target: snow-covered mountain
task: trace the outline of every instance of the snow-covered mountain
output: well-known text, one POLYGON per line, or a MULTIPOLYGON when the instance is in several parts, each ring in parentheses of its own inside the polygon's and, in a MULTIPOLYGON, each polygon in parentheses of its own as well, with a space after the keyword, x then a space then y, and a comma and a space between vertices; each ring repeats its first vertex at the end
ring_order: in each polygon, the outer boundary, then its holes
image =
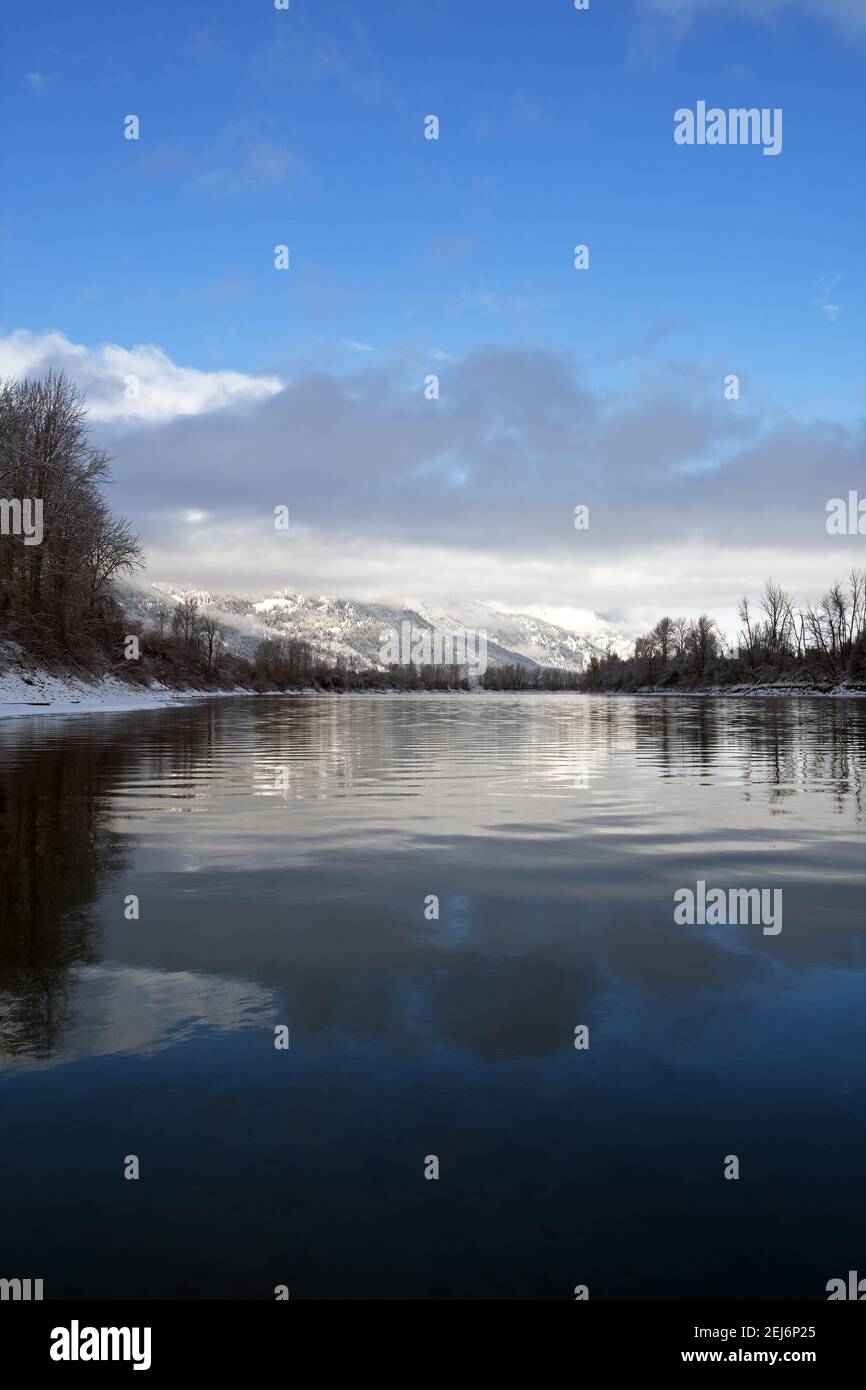
POLYGON ((247 656, 264 636, 287 635, 303 639, 319 651, 357 667, 379 667, 383 631, 399 630, 405 621, 415 629, 438 629, 457 634, 487 633, 487 659, 490 667, 513 661, 523 665, 582 670, 593 651, 599 652, 610 638, 618 646, 619 633, 599 621, 592 639, 527 614, 509 614, 478 601, 462 602, 445 611, 419 606, 368 602, 328 596, 303 594, 286 589, 261 598, 248 598, 156 583, 144 588, 127 586, 121 595, 127 611, 151 623, 160 602, 171 607, 180 599, 193 596, 220 619, 226 629, 227 646, 247 656))
POLYGON ((491 638, 508 654, 507 660, 521 659, 529 665, 583 671, 591 653, 603 651, 602 642, 525 614, 508 614, 478 601, 469 601, 450 606, 447 613, 425 608, 419 610, 429 625, 468 631, 486 630, 491 638))

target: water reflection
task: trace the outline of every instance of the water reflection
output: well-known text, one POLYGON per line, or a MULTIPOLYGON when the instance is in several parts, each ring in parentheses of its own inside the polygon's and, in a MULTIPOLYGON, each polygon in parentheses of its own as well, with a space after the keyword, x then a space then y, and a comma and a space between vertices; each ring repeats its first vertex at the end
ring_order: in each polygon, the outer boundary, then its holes
POLYGON ((28 719, 13 731, 5 730, 3 766, 0 789, 0 1048, 14 1055, 27 1050, 46 1057, 55 1049, 69 1020, 71 976, 77 966, 98 960, 101 951, 91 910, 107 874, 123 866, 129 840, 114 828, 110 811, 100 799, 99 790, 104 781, 119 777, 131 754, 124 744, 112 738, 103 744, 91 739, 45 739, 43 727, 28 719))
POLYGON ((823 1297, 825 1281, 862 1258, 866 1219, 853 1198, 866 1150, 865 960, 862 906, 866 713, 864 702, 586 698, 569 696, 228 699, 164 712, 0 724, 3 847, 0 1189, 17 1195, 3 1222, 7 1271, 44 1277, 49 1297, 271 1298, 275 1283, 289 1282, 293 1298, 566 1298, 584 1280, 595 1297, 823 1297), (696 883, 784 889, 784 932, 766 938, 757 927, 675 927, 673 892, 696 883), (141 1184, 118 1177, 125 1153, 142 1156, 141 1184), (723 1183, 722 1157, 741 1155, 743 1182, 723 1183), (441 1156, 442 1185, 422 1181, 425 1154, 441 1156), (274 1050, 274 1024, 290 1026, 291 1050, 274 1050), (590 1027, 590 1050, 574 1051, 575 1025, 590 1027), (140 897, 140 920, 124 919, 124 898, 140 897), (428 895, 439 897, 438 919, 424 917, 428 895))
POLYGON ((679 699, 631 700, 554 696, 240 700, 147 714, 18 723, 2 727, 2 897, 0 1046, 7 1055, 54 1056, 81 1006, 85 1021, 96 1008, 100 960, 138 972, 165 971, 211 1002, 195 1012, 201 1027, 220 1012, 212 990, 215 974, 243 992, 251 978, 285 1000, 298 1027, 313 1034, 335 1026, 412 1050, 439 1039, 492 1056, 519 1056, 556 1050, 574 1015, 600 1016, 629 994, 690 1017, 730 1006, 731 989, 762 988, 777 974, 824 963, 860 963, 859 882, 866 758, 866 712, 861 702, 679 699), (670 925, 673 888, 712 875, 718 883, 798 886, 780 946, 743 931, 686 936, 670 925), (142 923, 125 922, 121 902, 130 891, 143 896, 142 923), (420 910, 427 892, 440 896, 440 920, 428 923, 420 910), (833 931, 815 929, 831 910, 833 931))

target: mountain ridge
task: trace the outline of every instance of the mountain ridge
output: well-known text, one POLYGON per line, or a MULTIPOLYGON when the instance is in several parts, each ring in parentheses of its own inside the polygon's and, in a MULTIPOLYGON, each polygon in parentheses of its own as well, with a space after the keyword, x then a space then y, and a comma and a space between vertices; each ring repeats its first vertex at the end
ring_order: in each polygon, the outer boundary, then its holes
POLYGON ((252 598, 156 581, 147 586, 125 585, 120 596, 125 610, 145 622, 152 622, 160 602, 170 606, 191 596, 219 618, 225 629, 224 639, 230 650, 249 657, 263 637, 296 636, 333 659, 340 658, 351 666, 384 669, 380 656, 383 632, 400 629, 405 621, 416 629, 463 634, 487 633, 487 664, 495 667, 510 662, 530 667, 557 668, 578 672, 584 670, 592 654, 602 654, 606 640, 623 640, 612 625, 604 632, 592 638, 527 614, 508 613, 477 600, 463 601, 446 610, 421 604, 367 601, 320 594, 306 594, 287 588, 252 598))

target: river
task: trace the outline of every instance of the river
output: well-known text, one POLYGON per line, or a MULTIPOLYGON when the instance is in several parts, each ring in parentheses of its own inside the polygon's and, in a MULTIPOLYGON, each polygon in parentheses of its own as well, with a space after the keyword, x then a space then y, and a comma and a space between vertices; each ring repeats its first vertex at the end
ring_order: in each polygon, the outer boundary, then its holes
POLYGON ((160 711, 0 722, 2 921, 0 936, 1 1277, 43 1278, 46 1298, 274 1298, 278 1286, 295 1299, 572 1299, 581 1287, 593 1298, 815 1298, 852 1267, 866 1274, 866 1205, 859 1199, 866 1154, 866 701, 479 695, 226 698, 160 711), (697 886, 782 891, 783 926, 772 934, 759 922, 681 925, 674 918, 676 892, 697 886))

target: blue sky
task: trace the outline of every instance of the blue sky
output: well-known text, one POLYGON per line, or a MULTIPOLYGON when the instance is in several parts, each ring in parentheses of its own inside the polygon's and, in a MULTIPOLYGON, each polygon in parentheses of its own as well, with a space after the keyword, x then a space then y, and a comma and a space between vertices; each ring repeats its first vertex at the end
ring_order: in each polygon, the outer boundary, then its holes
MULTIPOLYGON (((517 354, 542 350, 570 366, 608 415, 625 395, 664 380, 663 393, 703 390, 730 371, 740 374, 754 437, 784 420, 859 430, 865 402, 862 133, 866 84, 866 5, 846 0, 593 0, 585 13, 566 0, 375 0, 293 0, 286 13, 267 0, 129 6, 92 0, 76 7, 50 1, 5 13, 2 38, 2 334, 56 332, 83 351, 153 344, 178 368, 288 382, 317 371, 337 381, 382 370, 391 390, 492 347, 517 354), (711 105, 783 108, 784 145, 776 159, 754 147, 682 148, 673 142, 673 112, 703 99, 711 105), (571 256, 578 241, 590 246, 591 270, 575 272, 571 256), (290 247, 290 272, 272 268, 276 243, 290 247), (123 140, 124 116, 140 117, 140 140, 123 140), (423 139, 424 116, 440 119, 440 140, 423 139)), ((452 482, 474 467, 457 442, 436 456, 452 482)), ((716 437, 694 454, 697 471, 728 452, 733 441, 716 437)), ((566 606, 569 599, 540 585, 525 602, 566 606)), ((309 526, 321 532, 324 518, 310 511, 309 526)))

